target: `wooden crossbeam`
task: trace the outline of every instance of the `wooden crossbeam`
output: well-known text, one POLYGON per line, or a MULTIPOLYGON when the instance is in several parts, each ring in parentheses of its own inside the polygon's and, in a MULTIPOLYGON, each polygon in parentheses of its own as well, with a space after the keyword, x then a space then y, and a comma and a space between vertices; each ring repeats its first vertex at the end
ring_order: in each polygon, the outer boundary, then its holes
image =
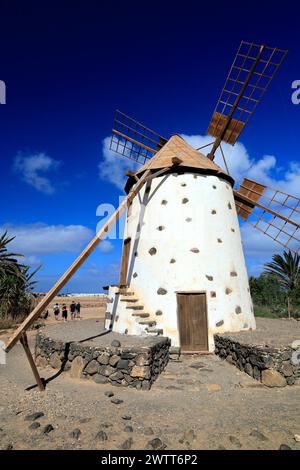
POLYGON ((37 367, 35 363, 29 347, 28 340, 27 336, 25 331, 23 331, 20 338, 20 341, 23 347, 27 357, 35 379, 40 391, 44 391, 45 389, 44 383, 39 374, 37 367))

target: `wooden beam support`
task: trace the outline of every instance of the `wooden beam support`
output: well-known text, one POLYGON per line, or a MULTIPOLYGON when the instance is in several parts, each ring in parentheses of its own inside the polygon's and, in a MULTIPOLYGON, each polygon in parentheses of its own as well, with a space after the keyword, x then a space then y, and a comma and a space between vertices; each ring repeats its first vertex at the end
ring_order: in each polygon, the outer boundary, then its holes
POLYGON ((9 340, 5 349, 7 352, 15 345, 17 341, 21 339, 23 332, 26 331, 48 306, 53 299, 89 256, 103 239, 114 224, 126 208, 128 203, 130 203, 146 181, 150 172, 149 168, 133 187, 128 195, 121 204, 111 216, 107 222, 99 231, 73 263, 55 284, 41 301, 34 309, 17 329, 9 340))
POLYGON ((37 367, 35 363, 29 347, 28 340, 27 336, 25 331, 23 331, 20 338, 20 341, 25 351, 28 360, 32 371, 39 389, 40 391, 44 391, 45 387, 44 383, 39 374, 37 367))

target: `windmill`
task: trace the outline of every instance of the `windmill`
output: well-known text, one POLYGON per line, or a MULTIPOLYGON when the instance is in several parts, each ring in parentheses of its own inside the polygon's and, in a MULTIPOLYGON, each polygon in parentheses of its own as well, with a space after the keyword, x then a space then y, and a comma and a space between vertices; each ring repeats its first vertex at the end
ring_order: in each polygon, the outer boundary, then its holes
POLYGON ((215 332, 248 330, 255 327, 255 323, 237 216, 282 245, 299 253, 299 228, 300 200, 296 197, 246 178, 236 191, 228 169, 222 143, 235 144, 243 131, 287 54, 284 50, 242 41, 237 52, 214 111, 208 129, 208 134, 214 138, 207 156, 192 147, 180 135, 173 135, 168 139, 121 112, 116 110, 110 146, 111 150, 141 165, 137 171, 125 173, 128 177, 125 188, 127 196, 109 220, 8 341, 6 351, 10 350, 19 339, 23 345, 36 375, 36 369, 26 342, 26 331, 104 237, 123 212, 127 211, 119 284, 108 288, 109 302, 106 317, 106 328, 126 334, 151 335, 163 334, 170 337, 174 346, 181 346, 186 352, 214 350, 213 336, 215 332), (218 148, 223 158, 225 170, 213 162, 218 148))

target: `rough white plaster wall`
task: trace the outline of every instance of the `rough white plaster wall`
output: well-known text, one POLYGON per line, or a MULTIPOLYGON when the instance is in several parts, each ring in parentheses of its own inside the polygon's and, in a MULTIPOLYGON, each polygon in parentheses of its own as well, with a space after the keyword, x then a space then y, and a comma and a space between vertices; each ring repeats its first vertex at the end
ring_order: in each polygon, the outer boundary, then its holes
MULTIPOLYGON (((144 186, 133 202, 128 214, 124 237, 132 237, 127 282, 144 305, 144 312, 150 313, 150 318, 156 320, 158 328, 162 328, 165 335, 170 337, 174 346, 179 345, 179 336, 177 320, 177 305, 176 292, 206 291, 207 295, 209 342, 209 349, 214 350, 213 336, 214 332, 237 331, 244 329, 255 328, 255 323, 239 229, 232 189, 229 183, 215 176, 207 176, 188 173, 181 175, 170 175, 154 178, 149 186, 144 186), (164 295, 157 295, 160 287, 168 292, 164 295), (156 248, 156 254, 152 255, 148 252, 152 248, 156 248), (157 316, 156 311, 163 311, 162 315, 157 316), (216 326, 220 321, 225 322, 220 326, 216 326)), ((131 320, 122 317, 128 313, 121 308, 118 322, 114 324, 114 330, 124 332, 125 324, 131 334, 139 334, 131 320)))

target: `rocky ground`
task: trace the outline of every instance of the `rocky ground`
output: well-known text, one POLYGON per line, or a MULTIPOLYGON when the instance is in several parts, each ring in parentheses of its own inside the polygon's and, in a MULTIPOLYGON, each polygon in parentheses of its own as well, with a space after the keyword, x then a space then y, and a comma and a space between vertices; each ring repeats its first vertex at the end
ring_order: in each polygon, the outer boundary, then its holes
MULTIPOLYGON (((64 373, 59 375, 52 369, 41 370, 41 376, 50 379, 45 392, 38 392, 36 388, 26 389, 35 384, 21 346, 17 345, 8 355, 7 366, 0 366, 1 401, 0 406, 0 449, 9 449, 188 449, 279 449, 281 444, 300 451, 299 435, 300 431, 300 387, 296 386, 270 390, 215 355, 201 356, 184 356, 180 362, 170 362, 166 370, 157 380, 150 391, 141 391, 73 379, 64 373)), ((35 332, 31 332, 30 341, 33 346, 35 332)))

